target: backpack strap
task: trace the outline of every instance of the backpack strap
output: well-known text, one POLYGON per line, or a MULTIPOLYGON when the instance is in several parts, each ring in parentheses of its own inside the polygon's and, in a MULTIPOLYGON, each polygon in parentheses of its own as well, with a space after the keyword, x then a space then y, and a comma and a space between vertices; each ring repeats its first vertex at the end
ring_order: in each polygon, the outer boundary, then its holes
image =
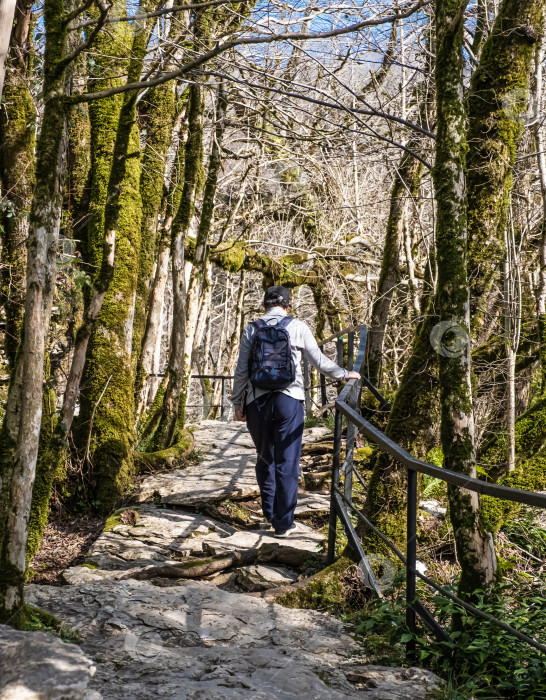
POLYGON ((278 328, 286 328, 287 325, 294 319, 291 317, 286 316, 277 323, 276 326, 278 328))

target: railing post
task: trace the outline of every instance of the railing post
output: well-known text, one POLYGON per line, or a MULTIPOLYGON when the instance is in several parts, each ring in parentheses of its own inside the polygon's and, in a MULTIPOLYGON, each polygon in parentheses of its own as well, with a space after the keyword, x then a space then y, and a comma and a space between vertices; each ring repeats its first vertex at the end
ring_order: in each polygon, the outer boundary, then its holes
POLYGON ((408 468, 407 473, 408 483, 407 506, 407 544, 406 555, 407 559, 406 582, 406 623, 409 631, 413 636, 411 640, 406 644, 406 656, 411 663, 416 663, 416 645, 414 636, 416 631, 416 616, 413 606, 416 596, 416 562, 417 540, 416 534, 417 516, 417 471, 408 468))
POLYGON ((354 364, 354 345, 355 335, 354 331, 350 331, 348 335, 348 348, 347 357, 348 359, 347 368, 352 371, 354 364))
MULTIPOLYGON (((329 564, 333 563, 335 556, 335 551, 337 520, 337 502, 335 489, 339 488, 341 456, 342 426, 342 415, 336 406, 335 410, 334 439, 333 441, 334 445, 332 465, 331 493, 328 544, 328 554, 327 561, 329 564)), ((339 337, 336 342, 337 356, 337 362, 339 366, 343 366, 343 338, 339 337)))
POLYGON ((337 502, 335 488, 339 488, 340 472, 341 442, 342 420, 342 415, 336 406, 335 413, 335 422, 334 429, 332 471, 331 486, 330 513, 329 522, 328 543, 327 564, 333 563, 335 556, 336 533, 337 525, 337 502))
POLYGON ((344 363, 343 344, 343 338, 339 337, 336 342, 337 356, 337 364, 341 367, 343 367, 344 363))
POLYGON ((327 403, 326 381, 325 375, 321 373, 320 376, 320 380, 321 402, 321 406, 325 406, 327 403))
POLYGON ((304 356, 303 361, 304 388, 305 402, 305 413, 308 418, 312 417, 312 405, 311 388, 309 366, 308 360, 304 356))
POLYGON ((226 412, 226 405, 227 399, 225 382, 225 378, 223 375, 221 379, 222 384, 221 389, 221 421, 227 421, 226 412))

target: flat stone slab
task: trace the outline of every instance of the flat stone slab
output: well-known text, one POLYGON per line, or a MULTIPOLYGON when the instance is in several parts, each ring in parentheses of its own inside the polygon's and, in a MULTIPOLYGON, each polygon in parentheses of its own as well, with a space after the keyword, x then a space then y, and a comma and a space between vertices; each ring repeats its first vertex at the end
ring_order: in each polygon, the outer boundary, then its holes
POLYGON ((55 636, 41 632, 22 632, 0 624, 0 700, 100 700, 100 694, 88 691, 89 683, 95 671, 95 666, 89 657, 76 645, 64 643, 55 636))
POLYGON ((92 546, 87 556, 85 565, 67 569, 63 574, 64 581, 73 585, 101 579, 117 580, 123 577, 119 574, 138 572, 149 566, 161 563, 176 563, 182 557, 202 551, 201 540, 212 534, 217 538, 229 537, 236 532, 235 528, 206 516, 192 513, 186 513, 145 504, 137 507, 138 519, 134 525, 120 523, 114 526, 111 531, 103 532, 92 546))
POLYGON ((318 553, 325 538, 320 533, 302 523, 298 524, 298 531, 289 538, 276 538, 272 530, 239 530, 208 517, 197 514, 175 511, 146 504, 138 507, 139 516, 135 525, 121 524, 114 526, 111 531, 103 532, 90 549, 84 565, 67 569, 63 574, 64 581, 72 585, 102 580, 115 581, 137 573, 148 567, 164 563, 176 564, 181 558, 191 555, 221 555, 235 551, 242 552, 252 549, 257 549, 264 544, 284 545, 311 553, 318 553))
POLYGON ((246 427, 243 423, 214 421, 203 421, 194 435, 195 441, 195 449, 202 454, 202 462, 182 470, 152 475, 144 480, 135 497, 137 502, 149 501, 154 497, 161 502, 176 505, 197 505, 220 500, 229 497, 254 497, 260 493, 255 480, 254 468, 256 457, 253 443, 246 427))
POLYGON ((251 565, 236 570, 234 580, 238 587, 244 591, 253 592, 266 590, 284 585, 289 585, 293 583, 297 580, 297 574, 283 567, 276 567, 260 565, 251 565))
POLYGON ((298 503, 294 515, 302 517, 318 514, 324 514, 329 512, 330 508, 330 494, 326 492, 307 492, 298 494, 298 503))
POLYGON ((172 588, 158 588, 148 582, 104 580, 77 586, 53 587, 30 585, 27 590, 27 601, 54 614, 83 637, 82 649, 94 659, 98 669, 92 687, 107 698, 148 699, 153 697, 198 699, 243 698, 294 698, 311 697, 318 700, 338 699, 360 695, 337 668, 341 662, 360 653, 360 647, 345 633, 341 622, 320 612, 289 609, 248 596, 221 590, 207 582, 188 582, 172 588))
MULTIPOLYGON (((432 672, 418 668, 393 668, 371 665, 359 665, 352 668, 348 665, 344 668, 346 677, 358 687, 366 690, 366 700, 408 700, 425 698, 438 697, 438 692, 445 684, 432 672)), ((445 694, 441 693, 440 697, 445 694)))
MULTIPOLYGON (((195 441, 195 449, 202 454, 202 461, 185 469, 151 475, 144 480, 134 498, 138 502, 152 501, 167 504, 185 506, 195 506, 231 498, 241 499, 258 497, 259 491, 255 476, 256 451, 246 425, 239 422, 203 421, 194 435, 195 441)), ((304 431, 304 443, 315 442, 331 434, 326 427, 314 427, 304 431)))
POLYGON ((162 562, 179 560, 180 556, 188 555, 193 550, 201 551, 202 547, 198 543, 199 539, 212 534, 219 538, 228 537, 237 531, 232 527, 208 517, 197 514, 180 512, 148 505, 144 505, 137 509, 138 519, 135 525, 123 524, 115 525, 111 531, 103 532, 92 546, 87 556, 87 564, 103 571, 118 571, 141 568, 162 562))
POLYGON ((299 523, 295 534, 285 538, 279 538, 275 537, 273 530, 257 530, 237 531, 232 535, 226 538, 215 535, 210 535, 197 542, 207 554, 216 555, 237 551, 246 551, 250 549, 257 549, 264 544, 270 544, 285 545, 295 549, 303 550, 313 553, 318 552, 324 540, 323 536, 315 530, 303 524, 299 523))

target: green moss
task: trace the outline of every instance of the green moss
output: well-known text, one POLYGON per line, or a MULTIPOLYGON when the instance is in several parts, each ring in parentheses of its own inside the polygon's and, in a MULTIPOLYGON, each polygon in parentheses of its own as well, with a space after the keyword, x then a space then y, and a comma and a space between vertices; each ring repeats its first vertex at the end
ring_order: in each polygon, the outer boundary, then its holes
POLYGON ((87 560, 80 564, 81 567, 87 568, 91 570, 95 570, 99 568, 99 565, 95 562, 91 560, 87 560))
POLYGON ((113 531, 116 526, 123 524, 121 518, 121 513, 122 511, 118 511, 117 513, 111 516, 107 519, 104 527, 102 533, 113 531))
POLYGON ((156 471, 167 468, 173 469, 184 466, 186 458, 190 455, 194 446, 193 434, 189 431, 184 429, 180 438, 174 446, 155 452, 136 452, 134 455, 134 461, 138 473, 150 471, 156 471))
MULTIPOLYGON (((27 552, 27 565, 38 550, 48 521, 51 492, 54 481, 63 471, 66 458, 66 446, 61 436, 57 435, 56 428, 57 419, 55 407, 55 394, 53 390, 46 388, 43 393, 42 408, 42 418, 39 449, 35 480, 33 486, 31 507, 28 527, 27 552)), ((48 361, 46 361, 46 370, 45 375, 49 376, 48 361)))
POLYGON ((347 598, 345 594, 344 582, 345 574, 350 567, 354 566, 354 562, 350 558, 342 557, 333 564, 311 577, 305 586, 289 592, 277 598, 276 602, 288 608, 319 609, 333 609, 337 611, 347 610, 347 598))
POLYGON ((4 343, 9 362, 13 365, 22 330, 26 260, 26 249, 25 242, 28 235, 28 218, 35 178, 35 130, 36 110, 29 89, 29 80, 17 61, 14 65, 8 58, 0 115, 0 179, 2 183, 3 199, 0 209, 0 228, 2 232, 2 268, 1 291, 6 314, 6 323, 4 343))
POLYGON ((494 26, 483 48, 479 65, 473 75, 468 101, 468 115, 469 119, 468 138, 469 148, 467 160, 468 221, 469 239, 468 254, 471 289, 472 323, 476 332, 485 323, 487 296, 504 256, 503 232, 509 198, 513 183, 512 173, 515 161, 517 144, 523 129, 522 117, 527 105, 527 90, 531 63, 536 43, 541 38, 544 7, 540 0, 504 0, 499 10, 494 26))
POLYGON ((229 241, 216 248, 212 257, 216 265, 225 270, 235 273, 241 269, 245 261, 246 251, 246 247, 244 242, 237 242, 229 241))
POLYGON ((374 447, 370 445, 365 446, 360 448, 356 448, 354 451, 354 460, 361 462, 367 462, 371 457, 375 451, 374 447))
POLYGON ((68 628, 54 615, 38 608, 31 606, 25 605, 22 616, 20 616, 19 623, 15 628, 25 631, 40 631, 52 634, 61 638, 63 642, 78 644, 83 641, 82 637, 76 632, 68 628))
MULTIPOLYGON (((134 302, 138 277, 140 257, 142 203, 140 193, 140 135, 136 122, 135 95, 124 96, 119 116, 112 133, 112 121, 102 125, 99 113, 90 112, 92 128, 110 143, 115 138, 114 154, 111 160, 105 156, 103 160, 94 164, 93 176, 101 186, 107 181, 107 202, 104 209, 104 221, 93 240, 97 258, 101 255, 105 231, 112 230, 116 232, 116 253, 113 277, 90 341, 84 381, 89 378, 89 387, 82 395, 80 415, 76 432, 79 446, 84 448, 90 436, 90 460, 96 485, 96 502, 101 512, 108 513, 126 493, 134 475, 133 453, 134 435, 134 377, 131 356, 134 302)), ((146 37, 145 33, 137 36, 133 45, 124 45, 123 58, 127 58, 132 50, 129 74, 139 77, 146 46, 146 37)), ((120 70, 119 62, 107 66, 106 75, 117 76, 120 70)), ((116 46, 107 44, 104 49, 105 55, 115 55, 116 46)), ((117 111, 117 104, 113 101, 109 104, 110 118, 117 111)), ((102 188, 93 201, 101 202, 104 195, 102 188)))
MULTIPOLYGON (((517 466, 516 470, 504 476, 497 482, 502 485, 537 492, 546 490, 546 453, 544 449, 539 452, 517 466)), ((518 515, 522 508, 521 504, 515 502, 503 500, 489 496, 482 496, 480 500, 480 518, 483 529, 494 533, 502 529, 504 525, 518 515)))

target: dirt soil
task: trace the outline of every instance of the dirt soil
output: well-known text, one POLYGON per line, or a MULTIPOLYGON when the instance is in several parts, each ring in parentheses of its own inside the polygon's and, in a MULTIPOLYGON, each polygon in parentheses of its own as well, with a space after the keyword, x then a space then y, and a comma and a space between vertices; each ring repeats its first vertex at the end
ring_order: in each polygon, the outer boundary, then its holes
POLYGON ((56 520, 48 524, 38 552, 29 566, 33 573, 30 579, 33 583, 38 583, 54 585, 63 585, 62 573, 66 568, 80 564, 89 548, 102 531, 106 519, 95 516, 84 516, 56 520))

